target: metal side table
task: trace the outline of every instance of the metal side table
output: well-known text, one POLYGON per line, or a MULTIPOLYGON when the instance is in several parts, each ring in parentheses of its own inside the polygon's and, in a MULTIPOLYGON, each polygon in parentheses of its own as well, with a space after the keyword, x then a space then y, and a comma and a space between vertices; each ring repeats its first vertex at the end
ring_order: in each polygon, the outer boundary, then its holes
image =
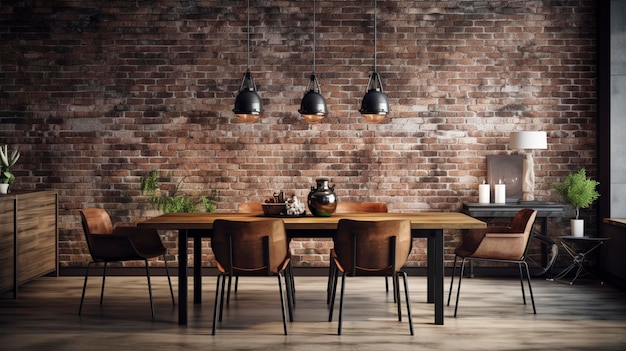
POLYGON ((593 269, 590 264, 589 258, 594 251, 604 244, 610 238, 602 237, 591 237, 585 236, 581 237, 569 236, 560 236, 561 244, 562 246, 572 259, 572 263, 561 272, 554 277, 554 281, 564 278, 568 273, 575 269, 576 271, 574 278, 568 283, 571 285, 581 276, 586 274, 593 277, 598 280, 603 284, 603 282, 593 269))

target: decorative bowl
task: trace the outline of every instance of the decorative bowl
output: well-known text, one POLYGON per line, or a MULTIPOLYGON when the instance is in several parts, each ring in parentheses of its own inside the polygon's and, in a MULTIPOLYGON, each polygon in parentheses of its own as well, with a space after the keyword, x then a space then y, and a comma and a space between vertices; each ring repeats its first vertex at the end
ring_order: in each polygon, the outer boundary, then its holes
POLYGON ((265 216, 276 216, 285 215, 286 213, 286 207, 285 203, 262 203, 262 205, 263 211, 265 216))

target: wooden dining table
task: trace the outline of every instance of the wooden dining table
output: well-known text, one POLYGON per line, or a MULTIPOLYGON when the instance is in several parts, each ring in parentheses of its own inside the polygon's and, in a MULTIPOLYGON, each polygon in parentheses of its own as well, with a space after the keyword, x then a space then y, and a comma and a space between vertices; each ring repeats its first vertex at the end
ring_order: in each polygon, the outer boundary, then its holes
MULTIPOLYGON (((359 220, 386 220, 407 219, 411 221, 412 237, 417 238, 427 238, 427 303, 434 303, 434 324, 444 325, 444 230, 474 229, 485 228, 487 223, 461 213, 453 212, 416 212, 414 213, 366 213, 334 214, 329 217, 302 216, 298 217, 282 217, 289 238, 333 238, 339 220, 345 218, 359 220)), ((138 227, 151 228, 159 230, 178 230, 178 324, 187 326, 188 318, 188 240, 193 238, 194 260, 193 265, 194 287, 194 304, 201 304, 202 278, 202 238, 211 238, 213 222, 218 219, 255 221, 269 218, 259 214, 225 213, 174 213, 162 215, 137 223, 138 227)))

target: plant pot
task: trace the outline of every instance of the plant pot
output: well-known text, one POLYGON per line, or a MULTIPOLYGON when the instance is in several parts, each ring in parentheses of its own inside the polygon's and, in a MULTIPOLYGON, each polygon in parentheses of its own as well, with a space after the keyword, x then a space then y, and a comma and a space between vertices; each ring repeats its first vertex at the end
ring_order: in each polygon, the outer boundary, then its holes
POLYGON ((584 235, 584 220, 582 219, 572 219, 570 220, 571 230, 571 235, 575 237, 583 237, 584 235))
POLYGON ((0 194, 7 194, 8 192, 9 184, 5 183, 0 183, 0 194))

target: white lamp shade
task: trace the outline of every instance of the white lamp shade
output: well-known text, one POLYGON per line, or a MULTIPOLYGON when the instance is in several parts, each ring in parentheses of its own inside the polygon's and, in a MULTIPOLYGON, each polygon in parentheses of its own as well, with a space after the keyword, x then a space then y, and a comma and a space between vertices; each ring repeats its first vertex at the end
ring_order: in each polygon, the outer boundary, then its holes
POLYGON ((513 149, 547 149, 547 133, 544 131, 522 131, 518 132, 512 132, 510 138, 510 147, 513 149))

